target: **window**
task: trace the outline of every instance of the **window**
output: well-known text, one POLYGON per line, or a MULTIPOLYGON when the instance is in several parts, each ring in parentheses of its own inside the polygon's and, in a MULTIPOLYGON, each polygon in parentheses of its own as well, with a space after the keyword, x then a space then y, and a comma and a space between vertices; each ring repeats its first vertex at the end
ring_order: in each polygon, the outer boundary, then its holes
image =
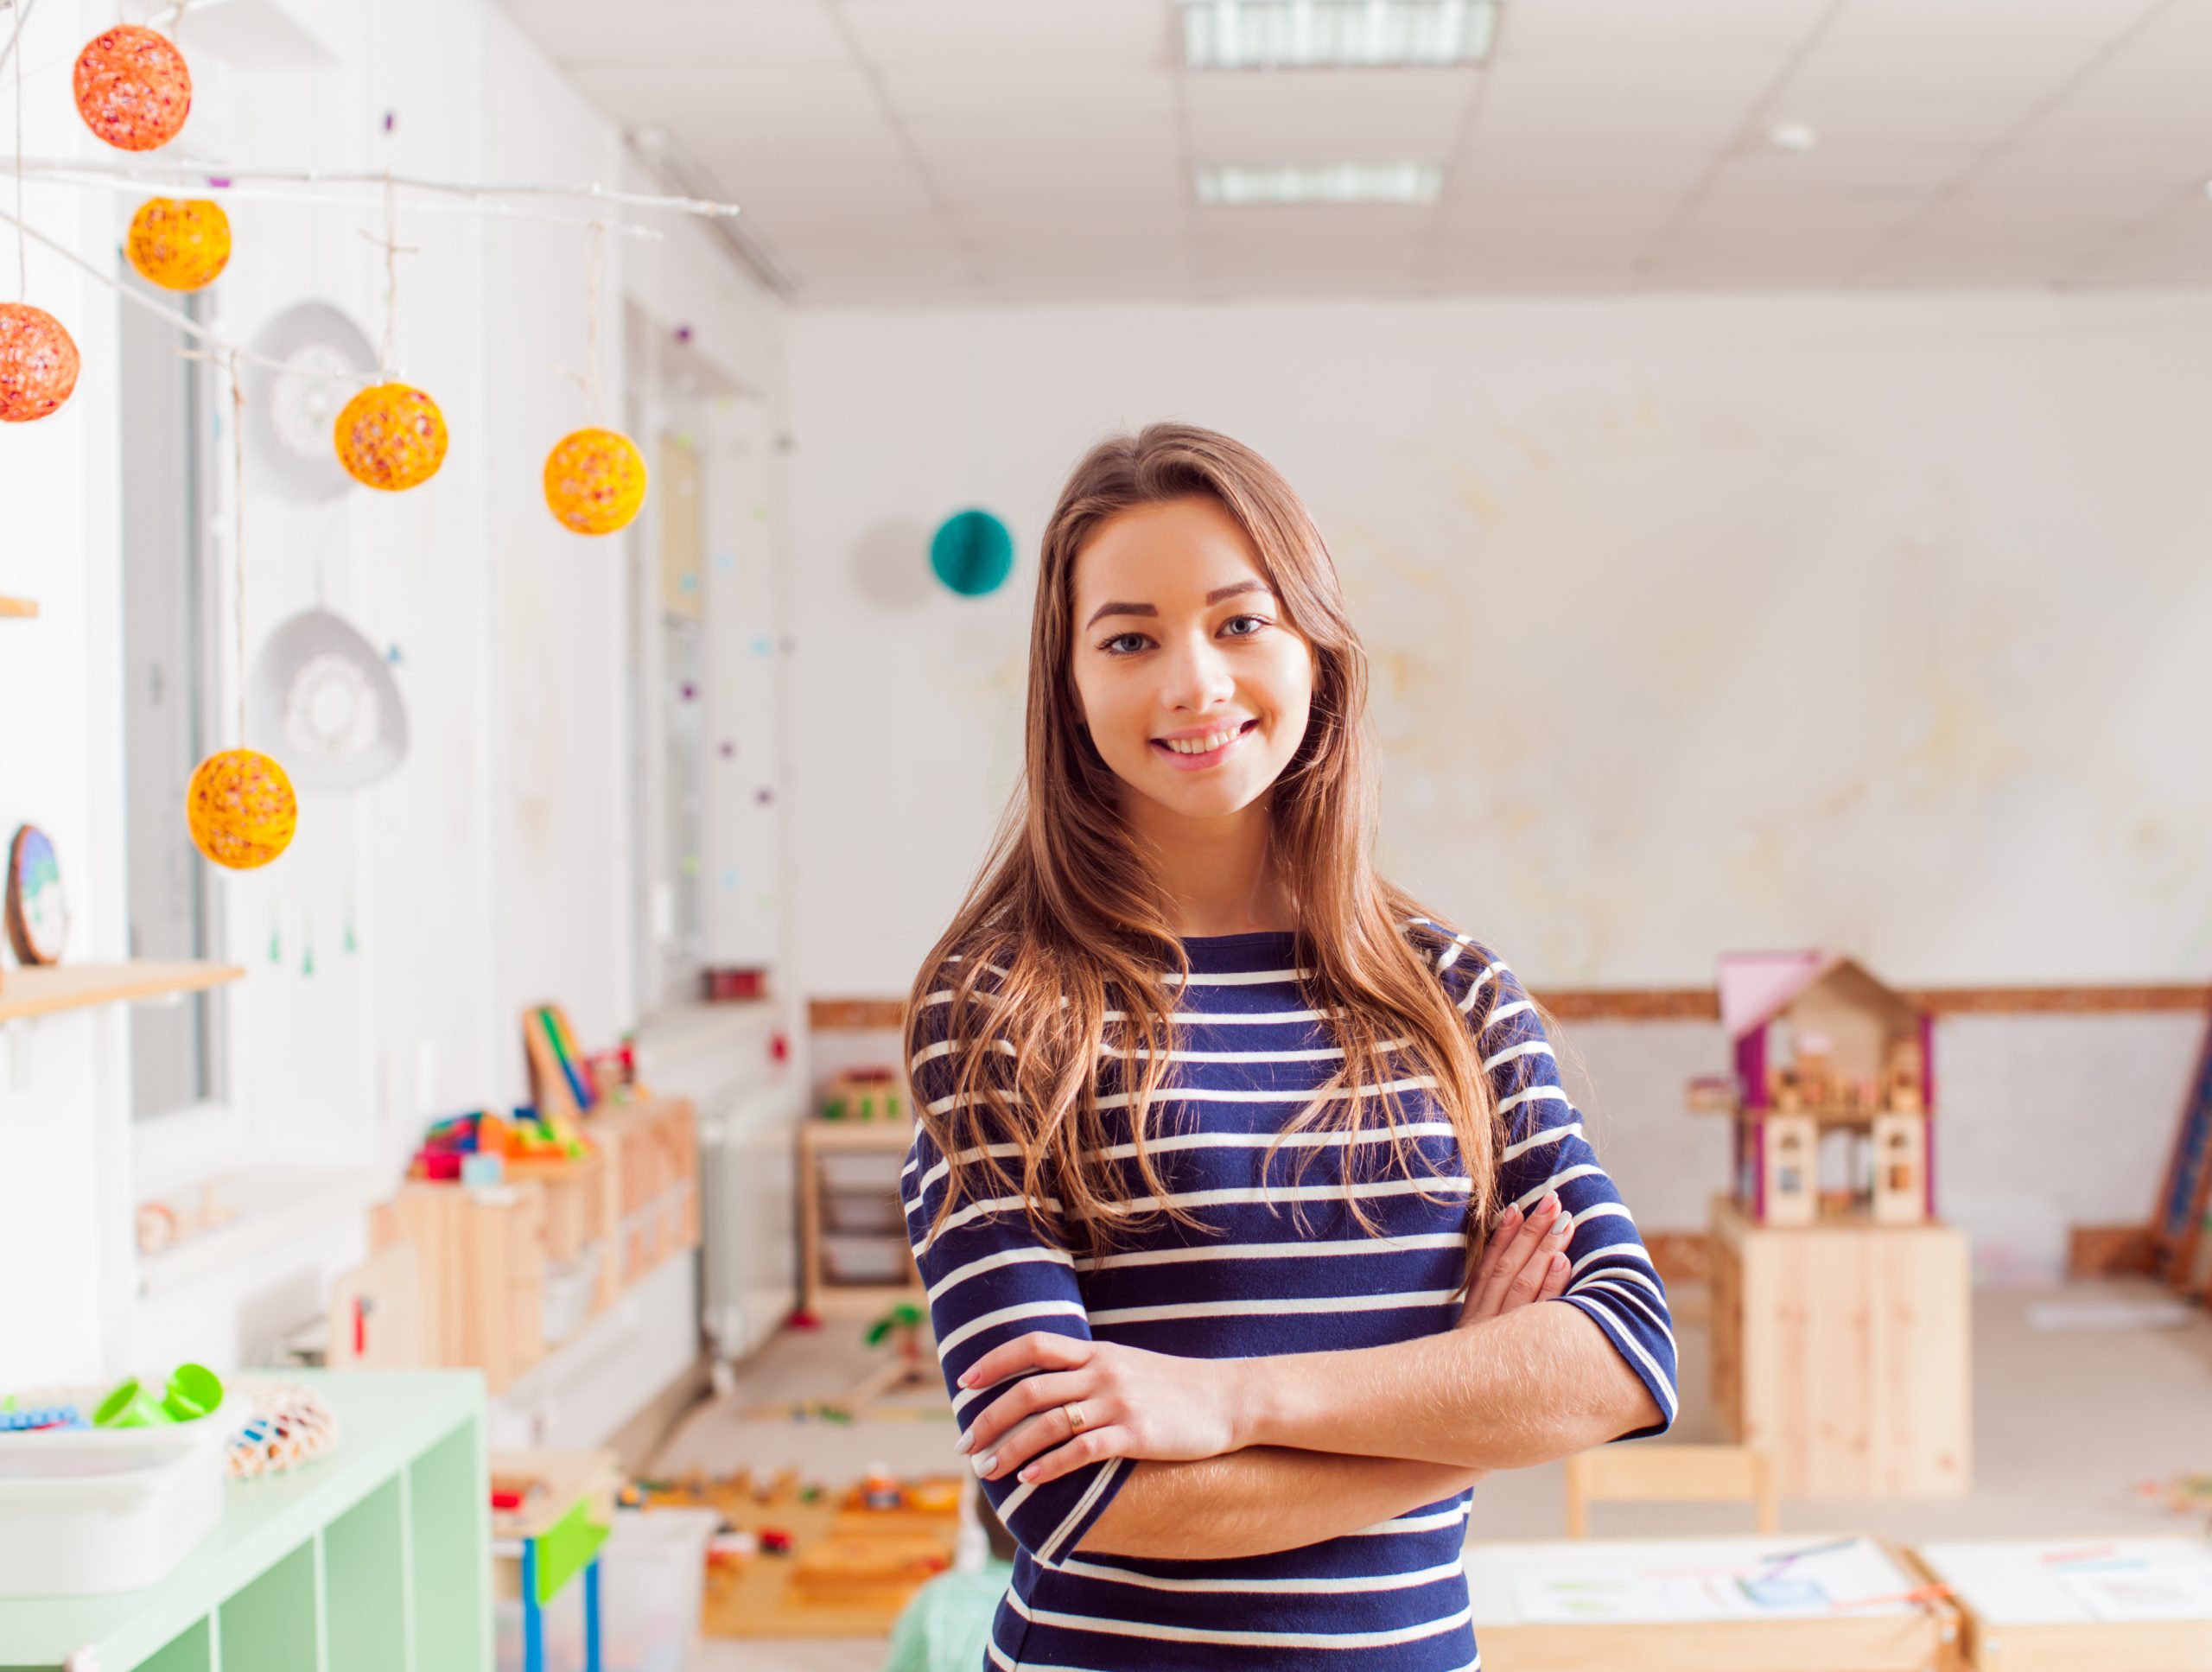
MULTIPOLYGON (((209 466, 218 372, 177 352, 189 345, 183 332, 142 309, 120 303, 126 866, 130 956, 145 959, 199 959, 216 956, 214 881, 190 841, 182 813, 191 773, 219 732, 214 709, 220 639, 208 547, 209 466)), ((220 994, 190 995, 174 1006, 131 1009, 132 1112, 141 1117, 207 1103, 222 1095, 220 994)), ((123 282, 200 319, 205 300, 156 291, 124 269, 123 282)))

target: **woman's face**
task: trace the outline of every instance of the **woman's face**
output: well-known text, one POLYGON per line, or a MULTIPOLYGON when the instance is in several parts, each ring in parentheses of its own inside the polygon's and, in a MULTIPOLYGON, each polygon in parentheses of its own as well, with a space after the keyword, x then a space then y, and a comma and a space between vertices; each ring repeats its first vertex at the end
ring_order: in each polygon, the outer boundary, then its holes
POLYGON ((1132 508, 1103 523, 1075 557, 1072 671, 1083 718, 1098 753, 1124 785, 1168 811, 1205 820, 1236 813, 1261 798, 1285 769, 1307 730, 1316 662, 1308 642, 1286 622, 1249 537, 1226 508, 1210 498, 1196 497, 1132 508))

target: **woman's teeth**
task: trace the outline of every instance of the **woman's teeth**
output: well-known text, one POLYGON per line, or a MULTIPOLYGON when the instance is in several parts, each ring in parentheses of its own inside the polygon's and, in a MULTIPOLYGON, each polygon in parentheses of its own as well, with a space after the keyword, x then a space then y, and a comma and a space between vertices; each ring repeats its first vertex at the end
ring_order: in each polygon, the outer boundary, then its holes
POLYGON ((1194 739, 1163 740, 1169 749, 1179 753, 1194 755, 1210 753, 1223 747, 1242 733, 1242 725, 1194 739))

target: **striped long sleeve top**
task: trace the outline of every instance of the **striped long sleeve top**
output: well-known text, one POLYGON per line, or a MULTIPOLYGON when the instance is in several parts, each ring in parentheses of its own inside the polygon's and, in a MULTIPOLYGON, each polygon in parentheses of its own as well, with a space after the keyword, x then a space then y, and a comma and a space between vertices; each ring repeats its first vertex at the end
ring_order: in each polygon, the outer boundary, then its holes
MULTIPOLYGON (((1453 1328, 1469 1251, 1469 1177, 1452 1128, 1417 1076, 1402 1080, 1402 1131, 1433 1177, 1408 1179, 1397 1168, 1345 1164, 1345 1133, 1298 1134, 1261 1177, 1267 1145, 1336 1071, 1341 1054, 1302 995, 1291 933, 1189 938, 1190 976, 1176 998, 1175 1065, 1147 1141, 1166 1190, 1205 1230, 1162 1219, 1133 1245, 1082 1258, 1034 1233, 1018 1199, 967 1201, 932 1231, 945 1187, 944 1159, 925 1131, 908 1156, 901 1191, 954 1412, 963 1428, 1007 1386, 963 1391, 955 1378, 995 1345, 1041 1330, 1192 1357, 1242 1357, 1377 1346, 1453 1328), (1346 1191, 1357 1197, 1376 1232, 1352 1217, 1346 1191)), ((1083 1540, 1139 1464, 1112 1458, 1033 1486, 1008 1475, 983 1484, 1019 1546, 1014 1577, 993 1623, 988 1667, 1156 1671, 1317 1667, 1351 1672, 1470 1672, 1478 1665, 1462 1558, 1471 1495, 1421 1505, 1356 1533, 1266 1556, 1174 1561, 1086 1552, 1083 1540)), ((1497 1199, 1531 1207, 1554 1189, 1573 1217, 1567 1304, 1586 1312, 1644 1383, 1669 1424, 1676 1408, 1675 1350, 1663 1287, 1564 1092, 1543 1027, 1509 968, 1467 938, 1418 921, 1409 928, 1474 1033, 1503 1114, 1497 1199)), ((925 1008, 912 1073, 918 1097, 949 1108, 951 1068, 941 1044, 948 994, 925 1008)), ((1108 1157, 1130 1166, 1125 1114, 1108 1157)))

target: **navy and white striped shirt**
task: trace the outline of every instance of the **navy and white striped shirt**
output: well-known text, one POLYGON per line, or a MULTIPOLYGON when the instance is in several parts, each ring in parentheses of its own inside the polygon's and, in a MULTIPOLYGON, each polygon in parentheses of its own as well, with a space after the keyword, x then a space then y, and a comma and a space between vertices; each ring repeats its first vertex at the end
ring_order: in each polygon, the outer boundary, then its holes
MULTIPOLYGON (((1362 1161, 1350 1185, 1380 1234, 1365 1232, 1345 1204, 1344 1133, 1312 1130, 1287 1143, 1262 1180, 1267 1144, 1338 1069, 1342 1054, 1302 994, 1289 932, 1186 939, 1191 975, 1178 1000, 1171 1089, 1157 1101, 1147 1148, 1172 1198, 1208 1226, 1208 1235, 1166 1219, 1101 1258, 1078 1258, 1035 1235, 1017 1198, 964 1203, 931 1236, 946 1186, 943 1154, 925 1131, 909 1154, 902 1190, 949 1391, 963 1429, 1010 1384, 963 1392, 954 1379, 986 1351, 1027 1332, 1046 1331, 1189 1357, 1240 1357, 1380 1346, 1453 1328, 1469 1254, 1468 1177, 1451 1124, 1418 1078, 1403 1079, 1403 1132, 1428 1179, 1362 1161)), ((983 1487, 1020 1546, 1013 1583, 995 1618, 988 1664, 995 1669, 1327 1669, 1464 1672, 1478 1664, 1461 1555, 1471 1497, 1465 1492, 1344 1536, 1266 1556, 1173 1561, 1084 1553, 1081 1542, 1137 1465, 1114 1458, 1033 1487, 1009 1473, 983 1487)), ((1675 1349, 1662 1286, 1562 1090, 1541 1024, 1509 969, 1466 938, 1419 920, 1409 930, 1478 1034, 1509 1138, 1499 1154, 1498 1201, 1531 1207, 1554 1188, 1573 1217, 1567 1303, 1587 1312, 1645 1384, 1670 1424, 1676 1408, 1675 1349)), ((950 991, 925 1004, 912 1073, 918 1098, 949 1109, 953 1081, 944 1039, 950 991)), ((1124 1109, 1108 1108, 1113 1148, 1139 1195, 1124 1109)), ((1370 1115, 1361 1138, 1382 1142, 1386 1122, 1370 1115)))

